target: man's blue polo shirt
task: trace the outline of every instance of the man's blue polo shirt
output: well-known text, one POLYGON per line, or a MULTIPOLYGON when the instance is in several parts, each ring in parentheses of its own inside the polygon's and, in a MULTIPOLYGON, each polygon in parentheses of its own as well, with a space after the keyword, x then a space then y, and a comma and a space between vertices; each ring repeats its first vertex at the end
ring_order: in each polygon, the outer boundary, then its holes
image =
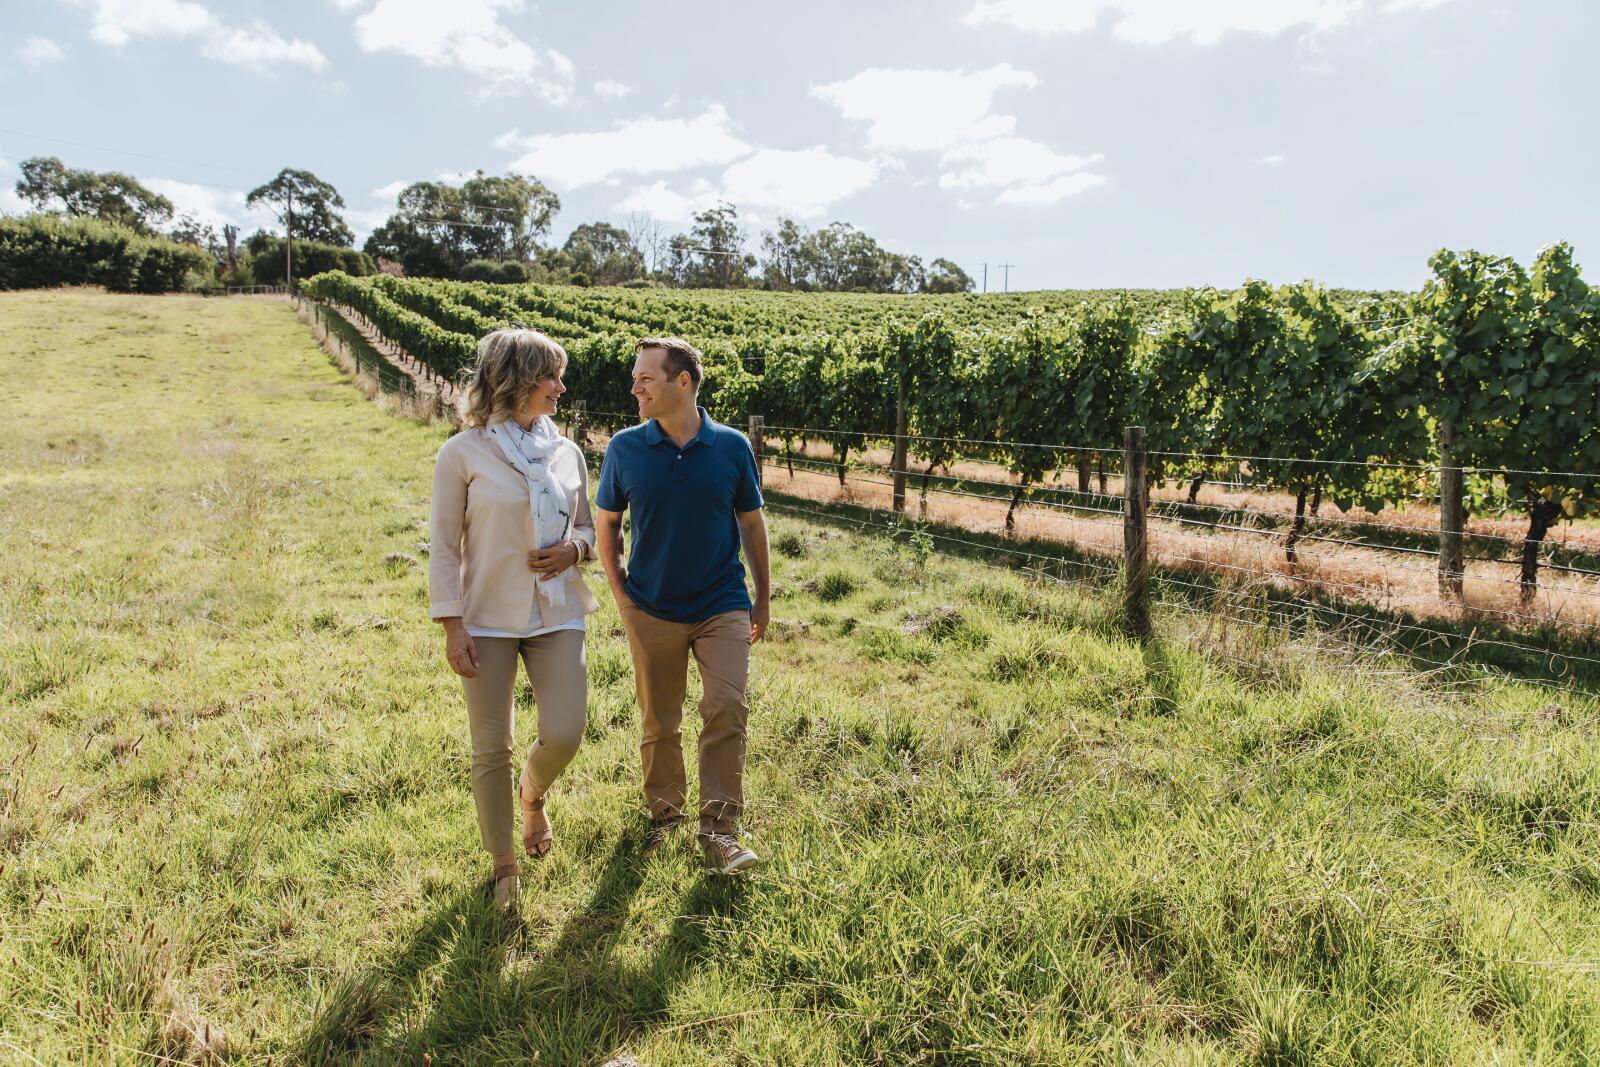
POLYGON ((595 498, 596 507, 611 512, 631 511, 631 546, 625 591, 637 606, 652 616, 674 622, 700 622, 722 612, 751 609, 752 603, 745 585, 736 515, 763 507, 753 450, 743 433, 710 420, 704 408, 698 408, 702 426, 697 435, 680 450, 653 419, 613 435, 606 450, 595 498))

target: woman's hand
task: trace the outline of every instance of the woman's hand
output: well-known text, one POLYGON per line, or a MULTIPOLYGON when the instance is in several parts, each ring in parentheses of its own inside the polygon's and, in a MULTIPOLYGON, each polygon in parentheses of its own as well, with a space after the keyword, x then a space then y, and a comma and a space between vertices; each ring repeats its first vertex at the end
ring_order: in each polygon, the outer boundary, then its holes
POLYGON ((579 550, 573 542, 569 541, 552 547, 531 552, 528 557, 529 568, 542 578, 552 579, 579 561, 579 550))
POLYGON ((474 639, 467 631, 460 617, 443 620, 446 632, 447 660, 453 671, 463 678, 477 678, 479 663, 474 639))

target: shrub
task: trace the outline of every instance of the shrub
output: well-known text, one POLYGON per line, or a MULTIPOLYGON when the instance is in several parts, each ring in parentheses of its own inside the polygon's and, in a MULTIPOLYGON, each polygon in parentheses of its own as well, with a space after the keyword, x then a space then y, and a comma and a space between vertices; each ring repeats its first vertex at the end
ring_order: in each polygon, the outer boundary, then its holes
POLYGON ((0 290, 91 284, 119 292, 159 292, 180 290, 197 282, 208 284, 214 271, 212 256, 198 247, 142 234, 127 226, 90 218, 61 218, 42 214, 0 220, 0 290))
POLYGON ((833 602, 846 598, 856 590, 856 584, 849 574, 839 571, 832 571, 824 576, 820 583, 817 594, 820 599, 826 602, 833 602))
POLYGON ((508 284, 526 284, 530 279, 530 273, 526 264, 518 261, 500 261, 485 259, 476 259, 467 263, 461 270, 461 280, 508 284))
MULTIPOLYGON (((376 274, 376 265, 370 256, 357 250, 309 241, 294 240, 292 250, 293 272, 297 280, 336 270, 354 277, 376 274)), ((277 285, 285 282, 283 240, 277 236, 258 231, 245 242, 251 270, 258 284, 277 285)))

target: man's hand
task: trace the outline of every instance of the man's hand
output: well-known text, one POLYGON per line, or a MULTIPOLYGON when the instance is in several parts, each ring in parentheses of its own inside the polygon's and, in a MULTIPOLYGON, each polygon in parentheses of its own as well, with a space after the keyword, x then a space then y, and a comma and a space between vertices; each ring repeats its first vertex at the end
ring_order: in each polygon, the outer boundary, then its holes
POLYGON ((770 601, 764 598, 757 601, 751 610, 751 640, 752 644, 759 642, 762 638, 770 622, 770 601))
POLYGON ((535 572, 540 578, 552 579, 568 568, 576 564, 579 558, 579 551, 575 545, 569 541, 556 546, 531 552, 528 557, 529 569, 535 572))

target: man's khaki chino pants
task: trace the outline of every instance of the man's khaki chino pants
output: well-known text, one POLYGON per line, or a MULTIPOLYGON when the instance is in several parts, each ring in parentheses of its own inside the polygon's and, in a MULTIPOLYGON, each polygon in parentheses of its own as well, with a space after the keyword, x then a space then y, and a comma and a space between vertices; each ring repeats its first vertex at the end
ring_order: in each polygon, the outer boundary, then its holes
POLYGON ((751 639, 750 613, 746 610, 726 611, 694 624, 657 619, 631 603, 620 610, 630 646, 643 728, 641 748, 645 793, 652 820, 682 816, 688 790, 681 741, 681 727, 690 654, 695 658, 704 688, 698 711, 703 722, 698 744, 701 833, 733 833, 743 805, 742 783, 746 746, 748 709, 747 692, 751 639))

